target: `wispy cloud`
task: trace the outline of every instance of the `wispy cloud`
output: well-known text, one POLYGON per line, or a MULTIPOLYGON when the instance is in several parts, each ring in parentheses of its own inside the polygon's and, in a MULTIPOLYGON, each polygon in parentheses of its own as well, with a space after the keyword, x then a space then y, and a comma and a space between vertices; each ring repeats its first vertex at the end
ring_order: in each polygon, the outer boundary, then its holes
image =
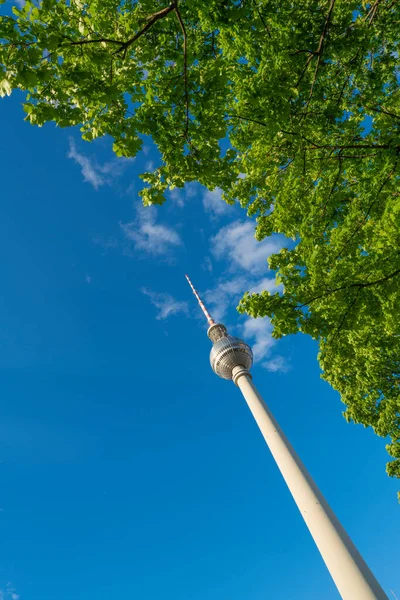
POLYGON ((0 600, 18 600, 20 599, 20 595, 16 593, 16 589, 15 588, 11 582, 8 582, 5 589, 4 588, 0 589, 0 600))
POLYGON ((199 193, 200 186, 194 182, 190 182, 185 184, 184 188, 175 188, 169 192, 169 197, 175 204, 181 208, 183 207, 188 199, 192 198, 199 193))
POLYGON ((219 321, 223 319, 228 311, 228 309, 236 307, 237 303, 246 291, 247 284, 245 276, 239 276, 228 279, 221 279, 215 287, 207 290, 203 293, 203 297, 213 316, 213 318, 219 321))
POLYGON ((212 217, 216 218, 230 213, 233 207, 225 202, 222 198, 222 190, 218 188, 212 191, 206 190, 203 195, 203 205, 206 212, 212 217))
POLYGON ((147 207, 141 206, 137 212, 137 217, 131 222, 120 225, 126 239, 132 243, 135 250, 150 254, 169 258, 171 249, 182 245, 182 241, 180 235, 172 228, 166 225, 157 223, 157 209, 151 206, 147 207))
POLYGON ((252 347, 255 362, 260 363, 262 367, 271 372, 278 372, 285 373, 289 371, 290 367, 288 361, 284 356, 278 355, 270 357, 270 355, 277 342, 272 336, 273 326, 268 318, 261 318, 255 319, 251 318, 247 318, 242 325, 241 331, 244 338, 247 342, 253 340, 252 347))
POLYGON ((245 274, 241 274, 236 276, 221 278, 215 288, 209 289, 204 292, 204 298, 209 305, 212 313, 217 320, 222 319, 230 308, 235 308, 242 297, 246 292, 255 293, 263 290, 267 290, 271 292, 279 290, 279 286, 276 285, 274 278, 265 278, 259 279, 251 275, 245 274))
MULTIPOLYGON (((281 286, 276 284, 274 274, 269 270, 267 259, 270 255, 279 251, 286 244, 283 236, 270 237, 259 243, 254 237, 254 222, 237 220, 223 227, 219 231, 211 240, 211 250, 214 258, 228 265, 228 272, 220 279, 215 287, 204 292, 204 297, 210 308, 211 313, 217 321, 225 318, 229 310, 235 307, 246 292, 259 293, 266 290, 272 293, 280 291, 281 286)), ((284 357, 269 357, 276 343, 272 335, 273 328, 268 318, 260 319, 255 319, 247 317, 239 325, 239 331, 241 336, 252 345, 254 360, 270 371, 284 371, 288 369, 284 357)))
POLYGON ((105 180, 103 176, 95 166, 90 158, 78 152, 75 142, 71 137, 69 143, 69 148, 68 157, 74 160, 81 168, 82 173, 84 180, 92 185, 96 189, 105 184, 105 180))
POLYGON ((271 372, 280 372, 285 373, 290 370, 290 366, 287 361, 287 359, 283 356, 278 355, 262 363, 262 366, 267 370, 271 372))
POLYGON ((252 348, 255 362, 258 362, 267 356, 275 342, 271 335, 272 331, 272 326, 269 320, 265 318, 263 319, 257 319, 249 318, 242 324, 242 332, 246 341, 253 340, 252 348))
POLYGON ((202 266, 202 268, 210 273, 213 271, 213 266, 211 260, 207 255, 204 259, 202 266))
POLYGON ((170 295, 166 293, 156 293, 145 288, 141 288, 142 293, 149 297, 151 302, 158 310, 156 317, 156 319, 161 320, 168 318, 169 316, 181 313, 189 315, 188 303, 185 301, 178 301, 170 295))
POLYGON ((69 151, 67 156, 75 161, 81 168, 81 170, 84 180, 92 185, 96 190, 100 187, 106 184, 111 184, 114 179, 120 176, 125 168, 133 159, 123 158, 116 158, 102 164, 100 164, 93 158, 85 155, 79 151, 72 136, 69 140, 69 151))
POLYGON ((119 244, 118 240, 114 237, 104 238, 101 236, 95 236, 92 240, 94 244, 100 245, 104 249, 105 253, 111 248, 117 248, 119 244))
POLYGON ((236 221, 220 229, 216 236, 211 239, 211 251, 217 259, 230 261, 233 268, 238 268, 243 269, 250 273, 255 274, 268 271, 267 259, 270 255, 279 251, 284 245, 284 241, 282 237, 270 237, 260 242, 257 241, 254 236, 254 222, 250 221, 236 221))

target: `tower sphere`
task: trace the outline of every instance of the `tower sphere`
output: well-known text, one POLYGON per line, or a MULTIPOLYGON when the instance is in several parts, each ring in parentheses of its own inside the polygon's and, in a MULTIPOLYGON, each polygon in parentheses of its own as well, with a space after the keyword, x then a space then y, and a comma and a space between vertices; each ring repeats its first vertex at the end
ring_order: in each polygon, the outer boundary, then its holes
POLYGON ((253 356, 251 348, 242 340, 236 337, 225 335, 213 344, 210 354, 210 361, 213 371, 220 377, 228 380, 232 379, 232 369, 237 366, 242 366, 247 370, 251 369, 253 362, 253 356))

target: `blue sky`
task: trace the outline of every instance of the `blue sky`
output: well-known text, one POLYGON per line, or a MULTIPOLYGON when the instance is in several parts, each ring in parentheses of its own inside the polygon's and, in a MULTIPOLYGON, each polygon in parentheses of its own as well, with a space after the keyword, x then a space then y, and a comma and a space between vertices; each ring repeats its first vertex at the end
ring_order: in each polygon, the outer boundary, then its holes
POLYGON ((254 225, 239 208, 224 206, 217 192, 209 193, 194 185, 172 195, 162 208, 143 210, 137 195, 141 183, 137 175, 158 158, 148 142, 136 161, 113 158, 109 139, 90 144, 80 141, 79 131, 32 127, 23 121, 20 95, 2 100, 0 113, 2 182, 0 230, 2 285, 0 300, 0 357, 1 379, 0 424, 0 538, 0 600, 113 600, 141 598, 147 600, 265 600, 335 600, 339 596, 237 387, 214 376, 207 362, 210 348, 204 321, 183 275, 188 272, 214 315, 253 345, 257 359, 253 378, 284 429, 356 544, 388 593, 400 594, 398 559, 399 509, 395 495, 400 484, 385 475, 385 443, 363 427, 345 424, 339 397, 320 377, 316 344, 301 335, 273 343, 268 322, 240 317, 234 310, 243 291, 274 286, 265 258, 284 243, 279 237, 258 244, 252 239, 254 225))

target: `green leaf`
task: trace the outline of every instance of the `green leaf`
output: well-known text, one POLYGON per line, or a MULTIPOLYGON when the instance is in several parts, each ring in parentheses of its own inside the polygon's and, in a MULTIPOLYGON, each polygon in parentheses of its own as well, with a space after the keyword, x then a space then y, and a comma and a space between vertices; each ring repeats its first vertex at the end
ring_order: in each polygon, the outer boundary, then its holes
MULTIPOLYGON (((131 157, 140 152, 143 136, 151 136, 162 160, 156 172, 143 174, 142 200, 147 204, 163 204, 167 190, 195 180, 210 189, 221 188, 225 201, 240 205, 255 222, 257 241, 278 233, 286 239, 285 248, 269 257, 269 263, 283 289, 279 293, 246 295, 238 308, 251 316, 271 318, 274 338, 301 332, 317 340, 323 377, 339 394, 347 409, 344 418, 371 428, 378 436, 391 438, 394 445, 400 437, 400 253, 400 156, 398 56, 398 24, 400 20, 400 2, 380 3, 371 20, 370 3, 336 2, 321 39, 321 28, 327 13, 327 0, 287 3, 277 0, 254 3, 229 0, 223 4, 203 1, 180 3, 180 14, 187 33, 186 42, 172 9, 132 42, 159 4, 43 0, 39 8, 28 0, 22 9, 13 9, 13 15, 0 20, 1 58, 0 96, 9 95, 16 86, 29 92, 24 108, 26 119, 37 126, 53 120, 60 126, 79 124, 83 138, 89 141, 106 134, 113 138, 116 156, 131 157)), ((389 474, 399 477, 398 456, 388 467, 389 474)))
POLYGON ((10 96, 12 91, 12 86, 9 80, 8 79, 4 79, 0 81, 0 96, 2 97, 6 96, 4 95, 10 96))

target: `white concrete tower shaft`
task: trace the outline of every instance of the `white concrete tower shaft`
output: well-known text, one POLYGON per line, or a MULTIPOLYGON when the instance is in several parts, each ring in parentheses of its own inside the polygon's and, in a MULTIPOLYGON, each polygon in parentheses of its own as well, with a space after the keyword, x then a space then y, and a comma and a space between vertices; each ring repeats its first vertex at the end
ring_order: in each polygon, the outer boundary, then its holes
POLYGON ((210 326, 207 334, 213 343, 210 358, 212 368, 216 374, 225 379, 233 379, 234 383, 239 387, 289 489, 332 577, 343 600, 389 600, 387 596, 330 507, 293 448, 256 388, 249 371, 252 365, 252 353, 250 347, 241 340, 229 335, 224 325, 215 323, 212 319, 188 277, 186 276, 210 326))
POLYGON ((330 507, 264 401, 253 383, 249 372, 237 365, 233 370, 233 379, 241 391, 287 485, 330 573, 342 598, 346 600, 389 600, 387 596, 330 507))

